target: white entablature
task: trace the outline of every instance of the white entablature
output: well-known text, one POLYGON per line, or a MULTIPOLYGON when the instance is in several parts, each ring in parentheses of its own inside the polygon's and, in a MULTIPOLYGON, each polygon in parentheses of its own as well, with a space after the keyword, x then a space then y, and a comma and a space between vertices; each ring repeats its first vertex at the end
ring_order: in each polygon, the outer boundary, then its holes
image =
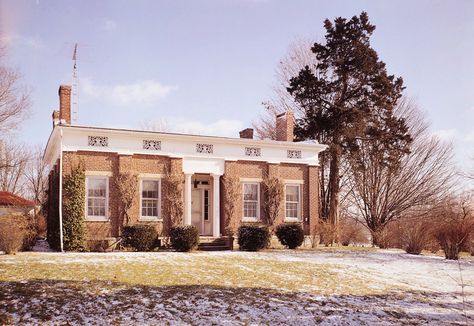
POLYGON ((196 159, 196 161, 209 159, 227 161, 235 161, 239 160, 258 161, 273 163, 291 163, 306 164, 314 166, 318 166, 318 154, 327 147, 316 142, 291 142, 220 137, 145 131, 76 126, 66 126, 56 125, 50 137, 44 155, 45 162, 52 166, 60 156, 61 151, 85 151, 112 152, 125 155, 141 154, 160 155, 178 158, 196 159))

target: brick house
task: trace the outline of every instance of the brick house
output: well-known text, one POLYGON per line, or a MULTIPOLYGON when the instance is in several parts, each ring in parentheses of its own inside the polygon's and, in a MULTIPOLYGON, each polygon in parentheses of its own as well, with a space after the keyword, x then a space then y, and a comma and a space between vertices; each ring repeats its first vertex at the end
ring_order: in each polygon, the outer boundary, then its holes
POLYGON ((133 173, 139 177, 139 192, 130 211, 131 223, 145 223, 154 225, 160 233, 167 228, 162 202, 163 195, 162 182, 166 169, 181 176, 183 183, 184 212, 183 223, 195 225, 202 236, 218 237, 226 234, 224 211, 225 190, 221 181, 224 176, 237 177, 241 185, 241 198, 236 206, 237 223, 261 221, 263 216, 261 184, 264 174, 280 177, 284 183, 285 194, 277 223, 288 221, 302 223, 306 234, 310 234, 318 220, 318 154, 327 147, 315 142, 293 142, 293 113, 284 113, 276 117, 277 141, 253 139, 253 130, 249 128, 240 132, 240 138, 217 137, 171 133, 71 125, 71 86, 62 85, 59 89, 60 110, 53 112, 53 127, 44 155, 44 160, 50 166, 49 189, 49 211, 56 209, 61 220, 61 186, 63 176, 69 174, 72 166, 82 163, 85 169, 86 181, 85 217, 89 239, 102 239, 119 236, 120 225, 118 196, 113 180, 120 173, 133 173))

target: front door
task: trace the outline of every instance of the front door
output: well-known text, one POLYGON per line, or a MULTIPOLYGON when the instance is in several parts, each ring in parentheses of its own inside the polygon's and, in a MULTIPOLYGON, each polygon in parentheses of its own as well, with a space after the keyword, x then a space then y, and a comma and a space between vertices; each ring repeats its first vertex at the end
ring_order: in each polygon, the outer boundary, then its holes
POLYGON ((192 224, 198 229, 200 235, 212 235, 212 220, 210 214, 210 191, 208 187, 199 187, 192 189, 191 216, 191 220, 192 224))
POLYGON ((198 230, 200 235, 201 233, 202 235, 202 225, 203 209, 202 205, 203 201, 203 190, 198 188, 193 188, 192 191, 191 215, 192 219, 192 225, 194 225, 198 230))

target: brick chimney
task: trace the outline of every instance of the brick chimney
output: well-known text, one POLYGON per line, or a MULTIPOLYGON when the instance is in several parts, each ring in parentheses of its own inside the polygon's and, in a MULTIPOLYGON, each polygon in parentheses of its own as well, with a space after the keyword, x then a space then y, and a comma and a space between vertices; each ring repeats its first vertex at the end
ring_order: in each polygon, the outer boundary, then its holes
POLYGON ((247 128, 239 132, 240 138, 254 139, 253 138, 253 129, 251 128, 247 128))
POLYGON ((59 113, 59 124, 65 124, 70 125, 71 123, 71 86, 69 85, 61 85, 58 92, 59 94, 59 100, 60 104, 59 113))
POLYGON ((293 142, 294 140, 294 116, 292 111, 286 111, 288 112, 281 113, 276 115, 276 140, 280 141, 284 141, 293 142))
POLYGON ((53 110, 52 116, 53 122, 53 128, 57 125, 59 124, 59 111, 57 110, 53 110))

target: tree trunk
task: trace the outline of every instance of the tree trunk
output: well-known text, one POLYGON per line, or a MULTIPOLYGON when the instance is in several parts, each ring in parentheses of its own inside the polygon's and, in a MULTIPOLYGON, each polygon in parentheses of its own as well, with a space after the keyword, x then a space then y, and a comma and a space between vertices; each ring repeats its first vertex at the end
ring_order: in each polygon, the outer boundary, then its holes
POLYGON ((340 182, 340 172, 341 150, 341 146, 337 144, 333 144, 330 148, 330 168, 328 185, 329 191, 329 205, 328 220, 332 225, 337 225, 339 217, 339 204, 340 182))

